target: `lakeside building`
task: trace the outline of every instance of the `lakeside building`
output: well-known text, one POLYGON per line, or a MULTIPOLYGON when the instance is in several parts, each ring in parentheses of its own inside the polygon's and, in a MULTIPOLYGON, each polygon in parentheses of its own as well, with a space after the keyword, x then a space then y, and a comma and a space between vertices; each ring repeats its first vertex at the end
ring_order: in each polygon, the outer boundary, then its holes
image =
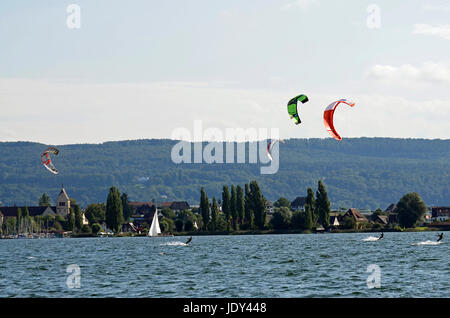
POLYGON ((296 197, 291 203, 291 209, 294 211, 305 211, 306 199, 306 197, 296 197))
MULTIPOLYGON (((25 210, 28 209, 29 215, 31 217, 41 216, 44 217, 48 215, 54 216, 59 215, 65 218, 70 212, 70 199, 63 185, 57 198, 54 206, 22 206, 4 207, 0 207, 0 225, 4 223, 7 218, 17 217, 19 209, 20 208, 23 217, 25 210)), ((83 224, 88 224, 88 222, 83 212, 82 211, 83 224)))
POLYGON ((386 208, 384 212, 390 213, 394 212, 397 207, 398 206, 394 203, 391 204, 386 208))
POLYGON ((274 212, 275 207, 274 206, 272 202, 266 199, 265 202, 266 209, 267 213, 268 214, 272 215, 274 212))
POLYGON ((348 216, 352 218, 358 223, 365 222, 369 222, 369 221, 364 215, 360 213, 358 209, 354 208, 351 208, 347 210, 347 211, 342 217, 342 219, 348 216))
POLYGON ((386 215, 374 214, 372 217, 372 222, 375 223, 379 223, 383 225, 387 225, 389 222, 389 217, 386 215))
POLYGON ((0 207, 0 225, 1 225, 5 222, 7 218, 17 217, 19 208, 20 208, 22 215, 22 217, 25 213, 25 210, 27 207, 29 214, 30 217, 41 216, 45 216, 49 215, 54 216, 56 215, 56 207, 44 206, 21 206, 19 207, 16 206, 12 207, 0 207))
POLYGON ((450 217, 450 207, 438 206, 440 207, 431 207, 431 220, 436 221, 447 221, 450 217))
POLYGON ((184 210, 189 210, 190 208, 189 204, 185 201, 173 201, 171 202, 163 202, 161 206, 161 208, 168 208, 175 212, 176 213, 178 213, 184 210))

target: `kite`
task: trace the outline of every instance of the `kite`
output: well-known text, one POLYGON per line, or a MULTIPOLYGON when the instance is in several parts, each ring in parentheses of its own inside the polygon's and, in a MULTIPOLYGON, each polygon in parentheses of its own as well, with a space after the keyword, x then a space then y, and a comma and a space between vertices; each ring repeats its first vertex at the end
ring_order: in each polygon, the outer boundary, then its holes
POLYGON ((300 118, 298 114, 297 106, 297 102, 305 103, 308 102, 308 98, 307 96, 302 94, 295 97, 290 100, 287 105, 287 109, 291 119, 293 120, 296 125, 300 124, 301 122, 300 118))
POLYGON ((60 173, 58 171, 52 162, 50 157, 50 153, 57 155, 59 154, 59 150, 57 148, 53 147, 49 147, 42 153, 41 158, 43 164, 45 168, 46 168, 51 172, 55 174, 56 174, 60 173))
POLYGON ((345 99, 341 99, 332 103, 325 109, 324 114, 324 124, 326 129, 330 134, 331 136, 337 140, 342 140, 342 139, 335 129, 333 122, 333 118, 335 110, 338 105, 342 103, 346 104, 352 107, 356 104, 355 103, 351 101, 345 99))

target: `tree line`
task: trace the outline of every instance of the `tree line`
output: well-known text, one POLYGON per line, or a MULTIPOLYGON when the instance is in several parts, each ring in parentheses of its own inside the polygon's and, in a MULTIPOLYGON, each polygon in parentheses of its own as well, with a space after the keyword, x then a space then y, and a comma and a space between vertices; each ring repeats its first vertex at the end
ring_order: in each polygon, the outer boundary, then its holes
MULTIPOLYGON (((330 228, 330 220, 331 206, 327 191, 323 182, 319 180, 316 192, 311 188, 307 188, 304 208, 297 211, 292 210, 291 203, 286 197, 280 197, 274 204, 274 213, 268 218, 268 202, 262 192, 256 180, 244 185, 223 185, 221 197, 217 200, 215 196, 210 200, 204 188, 200 189, 200 206, 191 210, 184 210, 177 213, 168 208, 163 208, 160 223, 161 230, 168 233, 197 231, 210 232, 225 232, 268 229, 285 230, 289 229, 307 231, 320 227, 326 229, 330 228)), ((75 199, 70 199, 71 203, 70 212, 66 218, 59 215, 51 215, 30 217, 28 207, 18 208, 17 217, 7 218, 0 229, 2 234, 10 234, 33 233, 49 230, 58 231, 70 231, 75 234, 96 234, 102 229, 101 223, 105 222, 107 227, 115 233, 120 233, 125 222, 129 222, 134 212, 130 205, 127 193, 120 193, 119 189, 113 186, 109 190, 106 203, 97 203, 89 204, 85 211, 85 216, 89 223, 84 225, 82 212, 79 205, 75 199)), ((410 228, 415 226, 422 220, 427 209, 425 204, 419 194, 414 192, 404 195, 398 202, 395 212, 398 216, 398 224, 404 228, 410 228)), ((347 216, 340 221, 342 229, 357 229, 357 225, 351 217, 347 216)), ((39 206, 50 206, 50 198, 44 193, 39 200, 39 206)), ((149 214, 155 213, 157 209, 153 205, 149 214)), ((149 223, 143 222, 143 228, 148 229, 149 223)), ((374 214, 383 214, 379 208, 374 214)), ((148 215, 148 222, 154 215, 148 215)))
POLYGON ((257 181, 252 181, 243 187, 239 185, 223 186, 221 200, 217 201, 214 196, 211 203, 204 188, 202 186, 201 191, 199 212, 202 217, 202 231, 218 231, 257 230, 262 230, 270 228, 281 229, 286 229, 292 226, 296 229, 309 230, 319 225, 327 228, 329 225, 331 206, 325 186, 322 181, 318 181, 318 189, 315 197, 312 188, 307 189, 306 203, 303 211, 297 211, 293 213, 290 208, 291 204, 289 200, 283 197, 279 198, 274 204, 275 208, 273 215, 268 223, 267 205, 268 201, 263 195, 257 181))
POLYGON ((202 229, 205 231, 221 231, 257 229, 264 229, 267 215, 265 199, 257 182, 252 180, 249 184, 245 184, 244 188, 239 185, 223 186, 222 191, 221 199, 217 200, 214 196, 211 204, 204 188, 201 188, 201 192, 199 212, 202 217, 202 229))

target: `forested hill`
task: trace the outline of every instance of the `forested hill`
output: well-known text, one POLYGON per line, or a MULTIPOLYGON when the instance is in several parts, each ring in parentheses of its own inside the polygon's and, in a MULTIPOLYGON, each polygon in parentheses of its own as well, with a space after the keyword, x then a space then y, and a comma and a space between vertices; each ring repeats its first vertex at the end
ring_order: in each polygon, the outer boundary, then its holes
POLYGON ((385 208, 391 203, 396 202, 406 193, 414 191, 419 193, 428 205, 450 205, 450 140, 397 139, 387 138, 347 138, 339 142, 333 139, 291 139, 280 145, 280 165, 278 173, 262 175, 259 168, 265 164, 247 164, 174 164, 171 159, 171 149, 178 142, 170 140, 142 140, 70 145, 59 146, 60 154, 52 157, 61 174, 55 176, 41 165, 40 155, 47 145, 27 142, 0 142, 0 199, 3 205, 37 205, 39 197, 45 192, 51 196, 53 205, 63 183, 71 199, 75 198, 83 206, 96 202, 105 202, 109 187, 115 185, 122 192, 126 192, 132 201, 162 200, 160 195, 167 195, 167 201, 185 200, 192 204, 198 203, 202 185, 210 198, 220 198, 223 184, 243 184, 253 180, 258 181, 265 196, 273 201, 282 196, 292 200, 297 196, 305 196, 308 186, 316 190, 319 178, 324 181, 333 207, 385 208))

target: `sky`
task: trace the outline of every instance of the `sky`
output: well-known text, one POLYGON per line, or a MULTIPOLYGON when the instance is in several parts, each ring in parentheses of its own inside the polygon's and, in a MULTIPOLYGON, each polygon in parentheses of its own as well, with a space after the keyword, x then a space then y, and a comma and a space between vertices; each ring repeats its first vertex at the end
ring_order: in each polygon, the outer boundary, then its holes
POLYGON ((340 105, 335 114, 335 126, 342 138, 377 137, 448 139, 450 134, 450 2, 446 0, 375 1, 351 0, 340 2, 332 0, 212 0, 124 1, 108 0, 84 1, 1 0, 0 8, 0 141, 31 141, 54 145, 154 138, 172 138, 175 130, 182 128, 193 131, 195 120, 201 120, 203 129, 212 128, 224 131, 228 128, 278 128, 281 138, 329 138, 323 123, 323 110, 333 101, 344 98, 354 101, 355 107, 340 105), (298 107, 302 124, 296 125, 288 118, 286 103, 297 94, 307 94, 309 102, 298 107))

